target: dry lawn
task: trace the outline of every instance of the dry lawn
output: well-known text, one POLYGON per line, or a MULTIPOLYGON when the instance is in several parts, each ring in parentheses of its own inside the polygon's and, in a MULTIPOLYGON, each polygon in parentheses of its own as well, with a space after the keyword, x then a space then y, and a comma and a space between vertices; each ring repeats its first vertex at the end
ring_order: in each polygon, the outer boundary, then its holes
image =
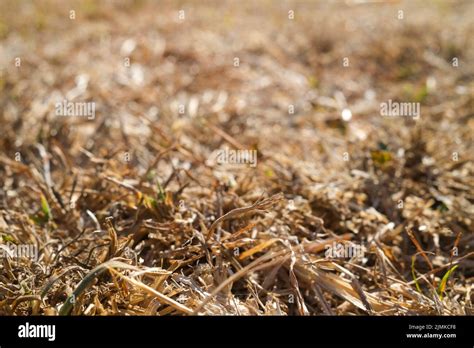
POLYGON ((474 1, 297 1, 30 1, 2 0, 0 6, 0 250, 5 252, 0 260, 0 315, 473 315, 474 167, 473 161, 474 99, 474 1), (420 105, 420 118, 381 116, 381 103, 390 101, 420 105), (56 103, 64 101, 94 105, 94 116, 59 117, 56 103), (218 163, 217 150, 257 152, 256 163, 218 163), (347 253, 330 257, 336 246, 347 253))

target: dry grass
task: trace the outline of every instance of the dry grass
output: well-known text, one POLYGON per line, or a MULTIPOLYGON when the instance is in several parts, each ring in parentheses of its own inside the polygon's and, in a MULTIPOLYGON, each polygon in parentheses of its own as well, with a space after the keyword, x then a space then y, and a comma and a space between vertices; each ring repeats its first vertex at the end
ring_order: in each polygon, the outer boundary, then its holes
POLYGON ((473 9, 472 1, 394 2, 369 3, 345 2, 187 2, 121 1, 33 2, 7 0, 0 4, 0 189, 0 227, 2 251, 9 244, 37 246, 38 258, 4 256, 0 264, 0 315, 192 315, 472 315, 474 176, 472 135, 474 130, 473 9), (56 100, 95 101, 96 119, 59 117, 54 114, 56 100), (380 103, 389 100, 421 102, 421 119, 380 117, 380 103), (212 160, 215 149, 257 149, 258 166, 219 164, 212 160), (327 258, 327 249, 335 243, 364 248, 362 257, 327 258), (353 115, 349 121, 342 121, 340 114, 347 107, 353 115), (178 10, 185 9, 185 21, 178 20, 178 10), (288 20, 288 9, 295 10, 295 20, 288 20), (452 67, 452 58, 459 57, 460 67, 452 67), (396 19, 399 8, 404 10, 405 19, 396 19), (76 10, 76 20, 69 19, 70 9, 76 10), (342 65, 343 57, 349 57, 349 68, 342 65), (15 57, 21 57, 21 67, 15 67, 15 57), (288 114, 288 105, 294 105, 295 114, 288 114), (130 57, 130 68, 123 64, 130 57))

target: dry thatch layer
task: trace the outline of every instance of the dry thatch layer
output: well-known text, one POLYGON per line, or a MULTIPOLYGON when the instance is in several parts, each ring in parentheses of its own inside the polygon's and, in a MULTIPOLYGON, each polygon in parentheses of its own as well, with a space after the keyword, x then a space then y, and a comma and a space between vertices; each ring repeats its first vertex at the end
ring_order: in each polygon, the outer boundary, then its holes
POLYGON ((0 3, 0 230, 2 251, 14 245, 36 248, 38 258, 3 256, 0 265, 0 315, 165 315, 169 314, 244 315, 417 315, 421 314, 472 315, 474 166, 473 162, 474 96, 473 1, 426 2, 254 2, 54 1, 27 2, 10 0, 0 3), (380 104, 389 101, 421 103, 420 119, 381 117, 380 104), (56 116, 56 101, 95 102, 95 118, 56 116), (257 166, 215 162, 216 149, 257 150, 257 166), (359 252, 348 257, 328 257, 328 248, 340 245, 359 252), (396 18, 402 8, 404 19, 396 18))

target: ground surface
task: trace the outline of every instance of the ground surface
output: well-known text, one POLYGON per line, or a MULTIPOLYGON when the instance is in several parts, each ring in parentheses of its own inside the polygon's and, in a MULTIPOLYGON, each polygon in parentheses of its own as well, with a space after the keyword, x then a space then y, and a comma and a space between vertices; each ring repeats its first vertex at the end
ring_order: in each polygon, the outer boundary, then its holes
POLYGON ((314 314, 359 315, 472 314, 474 184, 473 167, 474 92, 473 1, 341 2, 308 1, 304 2, 248 1, 233 2, 83 1, 2 1, 0 5, 0 227, 2 251, 16 246, 17 255, 4 256, 0 265, 0 314, 164 315, 169 314, 299 315, 314 314), (57 101, 94 102, 95 117, 61 117, 56 112, 57 101), (420 104, 420 117, 382 117, 380 104, 390 101, 420 104), (215 151, 223 149, 257 151, 256 166, 243 163, 217 163, 215 151), (342 246, 345 254, 330 258, 329 251, 342 246))

